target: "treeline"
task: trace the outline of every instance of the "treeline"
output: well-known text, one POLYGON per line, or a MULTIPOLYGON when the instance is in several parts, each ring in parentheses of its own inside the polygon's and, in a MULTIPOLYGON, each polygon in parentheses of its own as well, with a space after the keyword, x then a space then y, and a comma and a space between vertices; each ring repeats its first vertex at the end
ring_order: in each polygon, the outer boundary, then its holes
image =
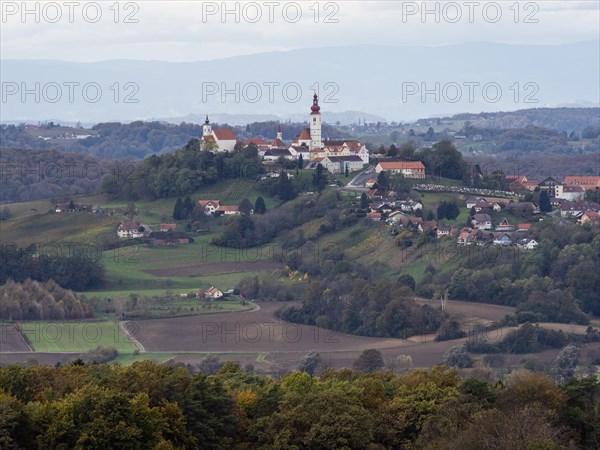
POLYGON ((534 230, 532 237, 540 244, 536 250, 528 252, 492 247, 459 253, 458 266, 447 272, 442 265, 439 272, 433 267, 425 272, 425 276, 417 287, 417 293, 426 297, 448 289, 449 298, 515 306, 517 310, 516 317, 519 322, 572 322, 585 324, 589 321, 588 314, 600 315, 600 275, 597 269, 600 263, 600 235, 588 226, 581 226, 565 221, 555 222, 547 219, 534 230))
POLYGON ((101 191, 107 194, 112 198, 143 199, 151 199, 184 196, 195 192, 204 187, 226 179, 245 179, 256 180, 257 176, 264 171, 255 146, 250 146, 242 151, 234 153, 214 153, 206 151, 201 151, 199 139, 192 139, 182 148, 172 153, 161 155, 152 155, 136 166, 131 173, 121 177, 108 176, 103 179, 101 185, 101 191))
POLYGON ((71 255, 60 255, 38 254, 36 246, 31 244, 28 248, 15 247, 4 245, 0 254, 0 284, 4 283, 11 279, 16 282, 24 282, 28 279, 44 282, 53 280, 64 288, 79 291, 99 287, 105 280, 105 272, 101 261, 90 258, 85 255, 75 252, 71 255))
POLYGON ((559 386, 544 375, 516 371, 506 382, 498 383, 477 378, 461 379, 455 371, 441 367, 398 374, 390 372, 364 373, 328 370, 318 378, 303 372, 293 372, 278 380, 243 371, 236 362, 226 362, 215 375, 193 374, 182 365, 157 365, 151 362, 140 362, 129 367, 101 365, 72 365, 55 368, 37 366, 26 368, 11 366, 0 369, 0 399, 3 415, 0 431, 0 442, 5 449, 77 448, 100 449, 122 448, 257 449, 438 449, 475 450, 485 448, 508 450, 519 448, 572 448, 595 449, 600 433, 600 418, 597 405, 600 400, 600 386, 594 378, 572 379, 559 386))
POLYGON ((0 153, 0 160, 2 167, 2 189, 0 189, 0 202, 19 202, 45 198, 53 198, 58 202, 75 195, 97 193, 103 176, 111 174, 115 176, 116 163, 89 156, 60 152, 53 150, 26 150, 22 148, 1 148, 0 153))
POLYGON ((428 305, 416 305, 413 291, 406 286, 383 282, 371 284, 362 279, 345 274, 327 282, 313 281, 305 290, 300 307, 285 307, 278 312, 279 317, 288 321, 312 325, 358 335, 403 338, 417 334, 435 333, 449 315, 428 305))
POLYGON ((85 304, 73 291, 61 288, 56 282, 51 280, 43 283, 28 279, 22 283, 18 283, 11 280, 0 286, 0 319, 5 320, 52 320, 79 319, 93 317, 93 312, 89 305, 85 304))
MULTIPOLYGON (((174 150, 182 146, 191 139, 202 136, 202 125, 188 123, 172 124, 161 122, 150 122, 136 121, 126 124, 117 122, 97 124, 91 128, 93 135, 83 139, 39 139, 38 135, 43 134, 44 130, 32 132, 28 130, 25 125, 0 125, 0 146, 44 150, 57 150, 109 159, 141 159, 150 155, 174 150)), ((87 130, 63 128, 64 132, 75 131, 83 133, 87 130)))

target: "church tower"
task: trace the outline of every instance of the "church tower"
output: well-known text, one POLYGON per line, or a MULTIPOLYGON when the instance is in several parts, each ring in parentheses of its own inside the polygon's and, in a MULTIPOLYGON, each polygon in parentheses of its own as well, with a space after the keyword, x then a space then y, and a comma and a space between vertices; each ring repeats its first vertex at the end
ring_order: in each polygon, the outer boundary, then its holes
POLYGON ((281 125, 278 126, 278 127, 276 139, 282 141, 282 132, 281 125))
POLYGON ((207 114, 205 122, 203 126, 203 137, 209 136, 212 135, 212 129, 209 120, 208 116, 207 114))
POLYGON ((309 148, 310 150, 322 148, 321 129, 321 120, 320 107, 318 103, 318 97, 316 92, 313 97, 313 105, 311 106, 310 121, 310 144, 309 148))

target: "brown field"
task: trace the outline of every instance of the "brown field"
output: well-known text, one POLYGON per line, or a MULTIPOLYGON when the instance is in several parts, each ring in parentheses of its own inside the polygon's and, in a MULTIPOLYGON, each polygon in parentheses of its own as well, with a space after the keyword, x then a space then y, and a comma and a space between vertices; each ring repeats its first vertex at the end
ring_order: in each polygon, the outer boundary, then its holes
POLYGON ((239 272, 271 270, 281 268, 283 264, 273 261, 249 261, 245 262, 237 262, 199 263, 187 266, 165 269, 147 269, 142 271, 149 274, 162 277, 181 276, 186 276, 204 274, 213 274, 239 272))
POLYGON ((19 352, 31 352, 31 348, 27 343, 20 331, 11 323, 0 323, 0 353, 19 352))

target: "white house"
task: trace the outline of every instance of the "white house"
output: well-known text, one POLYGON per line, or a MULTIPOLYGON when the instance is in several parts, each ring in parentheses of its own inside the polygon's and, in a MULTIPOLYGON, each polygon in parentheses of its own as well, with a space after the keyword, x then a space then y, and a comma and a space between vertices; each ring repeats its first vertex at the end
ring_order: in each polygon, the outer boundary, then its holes
POLYGON ((204 297, 208 299, 219 299, 223 297, 223 292, 215 287, 211 287, 211 288, 205 291, 204 293, 204 297))
POLYGON ((137 222, 127 221, 121 221, 117 228, 117 234, 119 238, 136 238, 143 237, 145 229, 144 230, 143 225, 137 222))
POLYGON ((491 230, 493 227, 492 221, 491 217, 487 214, 475 214, 472 219, 472 224, 474 228, 487 230, 491 230))
POLYGON ((219 200, 200 200, 199 199, 198 204, 200 208, 203 208, 205 216, 206 215, 213 215, 215 212, 221 205, 219 200))
POLYGON ((345 173, 346 169, 350 172, 356 171, 362 169, 365 163, 358 155, 351 155, 347 156, 327 156, 323 158, 320 162, 323 167, 327 169, 330 173, 334 174, 341 173, 345 173))
POLYGON ((537 240, 526 238, 518 240, 516 245, 520 248, 527 250, 532 250, 538 247, 539 243, 538 245, 537 240))

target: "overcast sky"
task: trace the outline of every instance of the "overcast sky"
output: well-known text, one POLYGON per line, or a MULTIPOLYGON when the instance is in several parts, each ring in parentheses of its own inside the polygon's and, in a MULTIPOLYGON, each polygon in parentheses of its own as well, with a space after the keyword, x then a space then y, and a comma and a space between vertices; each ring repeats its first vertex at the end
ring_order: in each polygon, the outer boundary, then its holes
MULTIPOLYGON (((97 61, 115 59, 159 60, 168 61, 196 61, 278 50, 282 51, 300 48, 365 44, 408 45, 445 45, 458 43, 488 41, 517 44, 560 44, 599 39, 600 7, 598 1, 569 1, 519 2, 516 9, 513 1, 475 1, 439 2, 373 1, 227 2, 225 7, 234 12, 222 17, 224 2, 178 1, 154 1, 120 2, 117 9, 113 0, 96 2, 76 1, 70 6, 64 2, 26 2, 29 13, 23 16, 23 1, 2 1, 0 53, 2 59, 56 59, 70 61, 97 61), (423 16, 425 7, 431 12, 423 16)), ((300 62, 305 69, 307 62, 300 62)))

